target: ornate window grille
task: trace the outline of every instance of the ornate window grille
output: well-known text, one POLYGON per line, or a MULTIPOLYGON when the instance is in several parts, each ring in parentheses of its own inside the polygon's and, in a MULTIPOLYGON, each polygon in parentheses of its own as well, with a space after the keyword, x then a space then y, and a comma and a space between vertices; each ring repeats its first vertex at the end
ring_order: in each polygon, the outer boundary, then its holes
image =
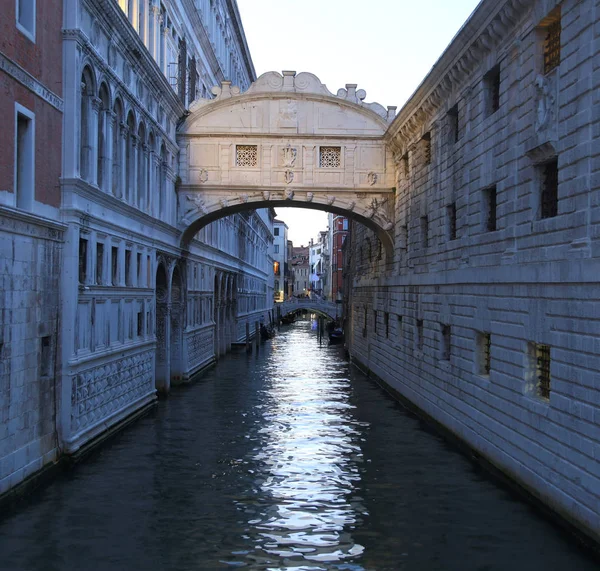
POLYGON ((557 216, 558 212, 558 160, 554 159, 541 167, 542 168, 541 211, 541 218, 548 218, 557 216))
POLYGON ((542 398, 549 399, 550 395, 550 384, 551 380, 550 375, 550 348, 548 345, 536 344, 536 369, 537 387, 539 394, 542 398))
POLYGON ((257 145, 236 145, 236 166, 241 167, 256 167, 258 164, 258 156, 257 145))
POLYGON ((561 21, 559 19, 548 26, 544 44, 544 74, 547 74, 560 65, 561 57, 561 21))
POLYGON ((339 168, 341 165, 341 147, 333 147, 329 146, 327 147, 320 147, 320 151, 319 166, 322 168, 339 168))

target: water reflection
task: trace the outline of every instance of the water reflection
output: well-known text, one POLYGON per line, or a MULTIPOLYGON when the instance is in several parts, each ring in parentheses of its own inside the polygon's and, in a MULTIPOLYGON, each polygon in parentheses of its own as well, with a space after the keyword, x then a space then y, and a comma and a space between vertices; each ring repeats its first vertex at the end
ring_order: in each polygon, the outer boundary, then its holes
POLYGON ((275 347, 267 367, 267 383, 260 403, 256 408, 260 410, 252 438, 258 442, 251 460, 260 468, 255 478, 260 482, 256 505, 240 507, 246 512, 256 546, 256 557, 281 558, 284 565, 301 565, 306 569, 321 569, 320 563, 336 563, 360 555, 365 549, 353 540, 351 530, 360 523, 366 511, 355 485, 360 480, 359 465, 364 461, 360 445, 360 432, 366 430, 367 423, 359 423, 353 416, 354 407, 349 403, 350 385, 345 364, 331 359, 331 354, 324 360, 315 349, 314 339, 306 337, 310 322, 297 323, 283 341, 281 337, 274 341, 275 347))

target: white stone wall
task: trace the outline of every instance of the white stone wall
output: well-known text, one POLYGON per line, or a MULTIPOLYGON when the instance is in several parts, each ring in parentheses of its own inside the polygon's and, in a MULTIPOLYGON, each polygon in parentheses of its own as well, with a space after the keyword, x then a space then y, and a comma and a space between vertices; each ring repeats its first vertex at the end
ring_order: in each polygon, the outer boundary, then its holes
POLYGON ((57 457, 57 437, 55 425, 57 371, 60 364, 57 359, 59 284, 63 227, 61 224, 10 208, 0 207, 0 277, 2 284, 0 291, 0 494, 4 493, 52 461, 57 457))
POLYGON ((540 499, 589 534, 599 537, 600 443, 600 320, 600 192, 594 163, 600 148, 595 142, 598 77, 593 73, 599 53, 595 42, 598 2, 567 0, 561 3, 561 60, 558 69, 543 73, 543 42, 557 2, 484 2, 446 52, 471 54, 449 77, 445 76, 456 62, 445 55, 387 132, 390 143, 395 148, 398 174, 394 258, 386 258, 372 232, 354 224, 350 257, 353 274, 349 338, 351 356, 540 499), (541 162, 558 158, 558 215, 541 218, 541 162), (547 399, 536 386, 536 362, 531 344, 550 346, 550 393, 547 399), (488 72, 500 65, 499 109, 490 114, 488 72), (488 229, 486 190, 496 185, 496 229, 488 229), (490 334, 491 346, 489 376, 482 365, 484 332, 490 334), (460 136, 455 143, 452 117, 446 112, 459 108, 460 136), (452 203, 456 208, 456 237, 452 229, 452 203), (428 165, 425 133, 430 133, 430 161, 428 165))

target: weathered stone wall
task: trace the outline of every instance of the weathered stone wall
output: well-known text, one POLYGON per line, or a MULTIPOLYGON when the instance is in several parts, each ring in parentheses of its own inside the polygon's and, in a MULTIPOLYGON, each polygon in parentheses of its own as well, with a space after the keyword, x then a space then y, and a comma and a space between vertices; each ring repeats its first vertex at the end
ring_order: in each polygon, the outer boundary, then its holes
POLYGON ((483 3, 387 132, 390 144, 395 148, 398 174, 394 259, 386 258, 371 232, 355 224, 350 248, 346 255, 352 277, 348 338, 352 357, 557 511, 589 533, 600 538, 600 430, 600 187, 596 173, 599 148, 594 139, 599 123, 594 109, 598 106, 598 44, 594 27, 600 6, 599 2, 567 0, 559 4, 551 1, 483 3), (543 52, 550 25, 560 21, 560 65, 545 71, 543 52), (543 205, 550 163, 557 159, 558 197, 555 212, 543 205), (549 394, 539 384, 540 367, 549 363, 549 394), (536 349, 549 347, 549 362, 536 349), (496 102, 494 81, 499 81, 496 102))
POLYGON ((62 229, 59 225, 16 210, 0 207, 0 277, 2 285, 0 293, 0 495, 56 458, 57 454, 57 441, 55 429, 55 406, 56 402, 55 383, 58 368, 57 355, 59 287, 62 229))

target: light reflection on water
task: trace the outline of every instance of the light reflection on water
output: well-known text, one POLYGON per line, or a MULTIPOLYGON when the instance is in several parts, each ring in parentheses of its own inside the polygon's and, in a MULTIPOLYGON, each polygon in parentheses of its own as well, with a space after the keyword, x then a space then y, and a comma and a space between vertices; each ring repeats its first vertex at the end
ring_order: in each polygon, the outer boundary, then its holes
MULTIPOLYGON (((349 403, 350 381, 344 374, 348 369, 343 362, 335 362, 329 353, 325 359, 319 354, 314 337, 307 337, 308 322, 300 322, 284 337, 276 338, 266 372, 269 379, 263 392, 262 403, 255 407, 261 410, 251 437, 259 443, 252 457, 252 463, 260 467, 256 477, 260 484, 257 504, 251 506, 239 505, 246 515, 256 547, 255 558, 280 558, 283 565, 301 569, 322 569, 321 564, 338 563, 363 554, 364 547, 353 540, 351 531, 367 514, 361 498, 357 495, 356 484, 360 479, 359 464, 363 462, 363 455, 359 444, 361 433, 367 429, 368 423, 359 423, 353 416, 354 407, 349 403)), ((356 564, 345 568, 364 569, 356 564)))

